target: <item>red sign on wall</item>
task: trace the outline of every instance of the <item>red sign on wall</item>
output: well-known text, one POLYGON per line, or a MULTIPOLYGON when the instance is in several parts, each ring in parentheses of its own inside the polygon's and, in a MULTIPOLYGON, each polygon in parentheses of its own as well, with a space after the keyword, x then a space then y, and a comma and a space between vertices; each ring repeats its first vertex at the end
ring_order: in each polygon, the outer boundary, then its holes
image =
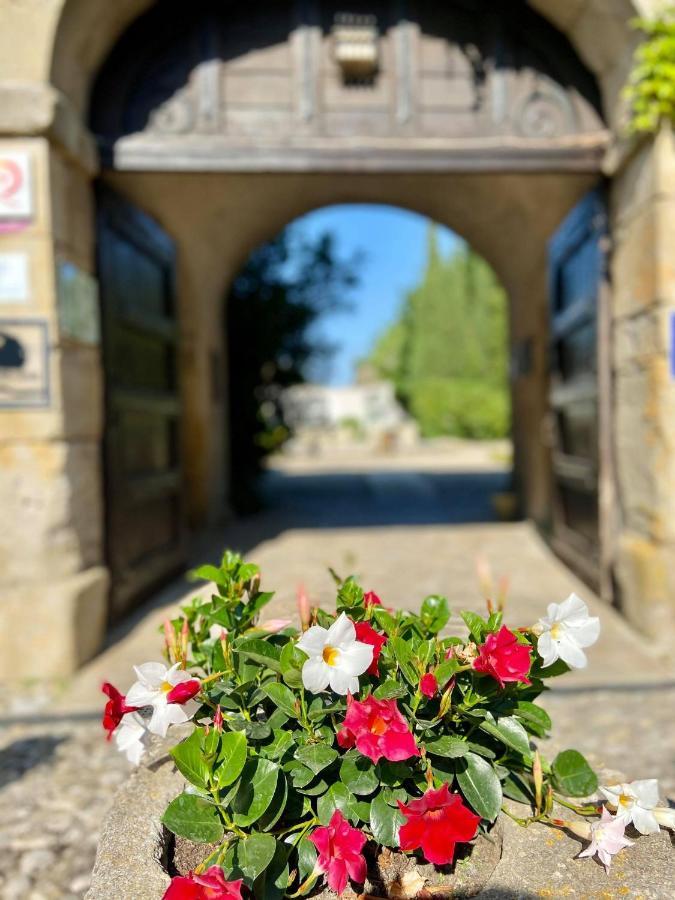
POLYGON ((0 153, 0 220, 8 220, 27 219, 32 216, 32 194, 30 160, 28 153, 0 153))

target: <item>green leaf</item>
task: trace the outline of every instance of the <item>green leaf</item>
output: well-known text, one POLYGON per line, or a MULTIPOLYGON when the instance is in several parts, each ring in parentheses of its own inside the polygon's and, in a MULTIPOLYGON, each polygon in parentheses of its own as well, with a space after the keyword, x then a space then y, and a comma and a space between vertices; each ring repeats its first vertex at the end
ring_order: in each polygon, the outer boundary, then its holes
POLYGON ((466 766, 457 771, 457 780, 462 793, 469 804, 481 817, 491 821, 495 820, 501 808, 502 802, 502 786, 492 764, 474 753, 469 753, 458 767, 466 766))
POLYGON ((193 794, 182 793, 169 804, 162 817, 162 822, 172 833, 179 835, 197 843, 216 843, 222 840, 224 832, 223 825, 217 810, 213 803, 193 794))
POLYGON ((398 832, 400 825, 405 822, 405 818, 398 808, 392 806, 387 803, 381 792, 372 801, 370 805, 370 826, 374 839, 379 843, 391 847, 398 847, 398 832))
POLYGON ((527 757, 531 756, 528 735, 521 723, 514 716, 503 716, 496 720, 485 720, 479 725, 480 729, 498 739, 508 747, 527 757))
POLYGON ((296 699, 291 690, 283 684, 275 682, 270 682, 261 686, 263 691, 273 702, 273 703, 287 715, 293 718, 297 718, 298 714, 296 706, 296 699))
POLYGON ((201 728, 197 728, 190 736, 171 749, 170 753, 173 758, 178 769, 190 783, 201 789, 206 789, 209 770, 202 749, 202 742, 205 734, 201 728))
POLYGON ((292 732, 285 730, 276 730, 274 733, 274 738, 271 743, 259 749, 268 759, 277 759, 282 757, 294 744, 294 736, 292 732))
POLYGON ((277 840, 273 860, 256 879, 253 886, 253 893, 257 900, 281 900, 285 896, 289 881, 289 874, 288 859, 292 848, 277 840))
POLYGON ((357 752, 350 752, 344 756, 340 769, 340 779, 353 794, 362 796, 372 794, 380 784, 378 772, 372 761, 357 752))
POLYGON ((431 595, 426 597, 421 606, 420 617, 423 625, 427 630, 433 634, 437 634, 447 623, 450 616, 450 612, 447 599, 439 595, 431 595))
POLYGON ((552 726, 551 718, 546 711, 532 702, 528 701, 520 700, 517 704, 515 715, 524 722, 525 728, 540 737, 545 737, 552 726))
POLYGON ((323 744, 316 744, 312 745, 308 744, 297 751, 296 755, 296 759, 300 761, 316 775, 332 763, 336 759, 338 755, 337 751, 323 744))
POLYGON ((233 647, 234 651, 245 658, 257 663, 261 664, 277 672, 281 672, 280 656, 280 652, 277 647, 262 639, 252 639, 233 647))
POLYGON ((241 776, 241 783, 239 789, 232 802, 235 824, 242 826, 247 826, 258 820, 268 808, 274 796, 279 775, 279 766, 275 763, 264 758, 248 759, 241 776))
POLYGON ((245 764, 247 755, 247 742, 246 735, 242 732, 228 732, 221 735, 220 744, 216 763, 215 776, 215 781, 219 788, 232 784, 241 774, 245 764))
POLYGON ((284 812, 288 796, 288 783, 284 773, 280 771, 274 796, 270 804, 267 809, 258 821, 258 828, 263 831, 270 831, 277 823, 284 812))
POLYGON ((412 651, 409 643, 401 637, 395 637, 390 639, 388 644, 395 659, 399 664, 404 664, 410 661, 412 657, 412 651))
POLYGON ((317 858, 317 852, 315 846, 307 837, 303 837, 298 844, 298 870, 301 882, 314 870, 317 858))
POLYGON ((382 700, 399 698, 407 695, 408 691, 407 687, 396 680, 390 679, 379 685, 373 693, 376 698, 382 700))
POLYGON ((301 670, 303 665, 307 658, 307 655, 297 648, 296 644, 292 641, 288 641, 284 646, 280 654, 280 662, 282 674, 291 670, 301 670))
POLYGON ((469 748, 466 742, 457 737, 449 736, 441 736, 435 740, 425 743, 427 753, 438 756, 451 759, 465 757, 469 752, 469 748))
POLYGON ((384 630, 388 637, 391 637, 395 632, 397 628, 397 623, 395 618, 388 612, 380 607, 375 607, 373 611, 373 617, 378 625, 384 630))
POLYGON ((598 788, 598 778, 584 757, 577 750, 569 749, 558 754, 552 763, 552 769, 555 785, 560 792, 571 797, 584 797, 593 793, 598 788))
POLYGON ((196 581, 200 580, 222 584, 227 581, 227 575, 220 569, 213 565, 204 564, 192 570, 188 574, 188 579, 192 581, 196 581))
POLYGON ((528 804, 532 802, 534 798, 532 790, 519 776, 514 773, 510 772, 503 781, 503 791, 504 795, 516 801, 528 804))
POLYGON ((314 772, 297 760, 293 759, 291 767, 286 767, 290 774, 295 788, 302 789, 312 781, 315 777, 314 772))
POLYGON ((482 617, 471 611, 462 611, 460 614, 468 629, 473 640, 477 643, 482 643, 487 627, 487 623, 482 617))
POLYGON ((434 670, 434 674, 442 690, 450 679, 457 671, 460 666, 459 660, 454 659, 449 659, 438 665, 434 670))
POLYGON ((238 867, 248 880, 253 881, 266 869, 273 859, 277 845, 276 839, 271 835, 254 833, 248 837, 240 840, 237 846, 235 858, 238 867))
POLYGON ((341 584, 338 591, 336 604, 338 609, 343 607, 350 608, 356 606, 363 606, 364 591, 351 576, 341 584))
POLYGON ((332 785, 326 793, 317 799, 317 815, 322 825, 327 825, 336 809, 340 809, 345 817, 353 822, 358 821, 358 812, 355 805, 356 801, 354 797, 343 783, 339 782, 332 785))

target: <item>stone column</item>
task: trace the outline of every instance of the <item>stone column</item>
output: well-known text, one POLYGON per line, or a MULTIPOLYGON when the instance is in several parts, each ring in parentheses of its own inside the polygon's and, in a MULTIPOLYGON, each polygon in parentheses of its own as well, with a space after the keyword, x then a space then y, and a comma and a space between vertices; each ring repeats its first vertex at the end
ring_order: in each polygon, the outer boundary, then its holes
POLYGON ((668 646, 675 631, 675 369, 673 365, 673 321, 675 306, 675 146, 671 128, 664 128, 655 140, 647 139, 616 173, 612 190, 613 260, 613 340, 615 449, 620 522, 615 551, 620 604, 629 620, 658 643, 668 646))
POLYGON ((44 137, 0 140, 0 158, 13 154, 26 159, 30 175, 30 212, 14 222, 6 216, 0 234, 0 252, 25 268, 24 283, 0 301, 0 331, 19 344, 18 358, 0 369, 0 505, 3 521, 0 540, 0 677, 15 678, 67 674, 94 654, 102 642, 106 623, 108 574, 103 564, 103 515, 101 481, 102 384, 94 258, 93 208, 89 173, 68 159, 44 137))

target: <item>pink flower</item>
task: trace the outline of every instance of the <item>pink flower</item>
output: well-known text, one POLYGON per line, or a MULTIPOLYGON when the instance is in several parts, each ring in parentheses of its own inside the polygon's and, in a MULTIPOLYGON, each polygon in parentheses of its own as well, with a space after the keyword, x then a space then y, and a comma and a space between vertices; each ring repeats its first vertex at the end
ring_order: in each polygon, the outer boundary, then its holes
POLYGON ((439 790, 429 788, 421 798, 412 801, 406 805, 398 801, 399 810, 408 819, 399 832, 399 843, 402 850, 407 851, 414 850, 420 847, 426 859, 436 865, 444 865, 452 862, 456 843, 470 841, 475 837, 481 817, 473 813, 464 804, 459 794, 450 794, 448 784, 444 783, 439 790))
POLYGON ((257 625, 257 628, 268 633, 275 633, 280 631, 292 624, 291 620, 278 618, 274 619, 268 620, 257 625))
POLYGON ((111 739, 113 733, 120 723, 124 715, 128 713, 137 711, 139 707, 127 705, 125 695, 121 694, 112 684, 105 682, 102 686, 101 690, 110 698, 105 706, 102 722, 104 729, 108 732, 107 736, 107 740, 111 739))
POLYGON ((241 891, 242 880, 227 881, 220 866, 213 865, 202 874, 190 873, 186 876, 178 876, 173 878, 163 897, 163 900, 242 900, 241 891))
POLYGON ((361 642, 373 646, 373 655, 371 663, 365 673, 379 676, 379 670, 378 661, 382 648, 387 640, 385 635, 377 631, 367 622, 355 623, 356 639, 361 642))
POLYGON ((438 682, 435 675, 431 672, 428 672, 421 678, 419 688, 421 693, 428 698, 433 698, 438 690, 438 682))
POLYGON ((373 606, 382 606, 381 601, 379 597, 373 591, 369 591, 364 594, 364 604, 366 607, 373 606))
POLYGON ((398 709, 395 700, 379 700, 370 695, 363 701, 357 701, 348 695, 347 710, 342 729, 338 732, 337 739, 339 745, 344 748, 355 747, 362 754, 377 763, 381 757, 391 761, 401 761, 420 754, 408 724, 398 709))
POLYGON ((366 841, 365 835, 357 829, 350 826, 340 810, 335 810, 327 827, 316 828, 309 838, 318 851, 317 869, 326 874, 329 887, 338 894, 342 894, 346 887, 349 878, 361 885, 366 880, 366 863, 361 851, 366 841))
POLYGON ((531 665, 531 648, 526 645, 519 643, 516 637, 506 626, 502 626, 497 634, 489 634, 484 643, 479 648, 479 654, 473 662, 473 668, 477 671, 487 674, 497 680, 502 688, 509 682, 521 682, 525 684, 531 684, 527 676, 531 665))
POLYGON ((625 827, 625 821, 620 818, 613 817, 607 809, 603 808, 601 819, 590 825, 590 844, 586 849, 579 853, 578 857, 591 857, 596 854, 608 872, 610 867, 612 856, 625 847, 632 846, 633 842, 624 837, 625 827))

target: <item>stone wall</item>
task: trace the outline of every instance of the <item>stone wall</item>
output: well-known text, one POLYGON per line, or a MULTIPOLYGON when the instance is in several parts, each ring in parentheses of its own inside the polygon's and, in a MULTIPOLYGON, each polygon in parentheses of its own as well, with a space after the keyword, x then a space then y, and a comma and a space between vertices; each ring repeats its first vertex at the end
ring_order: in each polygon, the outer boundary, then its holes
POLYGON ((42 138, 0 142, 0 152, 27 153, 31 169, 34 216, 22 227, 0 235, 0 252, 27 254, 29 291, 23 303, 2 303, 1 316, 47 325, 49 405, 42 408, 0 409, 0 500, 4 524, 0 532, 0 653, 2 674, 23 677, 66 672, 89 658, 102 643, 107 615, 107 573, 103 563, 103 519, 100 442, 102 431, 102 377, 99 347, 64 335, 59 316, 57 269, 63 262, 73 262, 84 271, 93 272, 93 206, 88 176, 42 138))
MULTIPOLYGON (((1 314, 45 318, 49 330, 51 406, 33 411, 0 410, 0 497, 6 525, 0 532, 0 675, 27 676, 68 672, 95 652, 104 637, 108 575, 104 566, 101 467, 102 375, 99 345, 66 335, 58 322, 58 264, 70 261, 86 274, 95 272, 93 182, 97 158, 85 124, 92 79, 123 29, 150 5, 149 0, 0 0, 0 150, 25 150, 30 154, 35 178, 35 217, 22 232, 0 235, 0 250, 28 252, 32 285, 30 309, 4 306, 1 314)), ((229 282, 251 249, 296 216, 321 205, 343 201, 385 202, 416 210, 458 230, 490 261, 510 293, 512 340, 534 339, 533 370, 515 385, 517 465, 525 477, 527 512, 542 521, 549 507, 549 460, 539 437, 546 410, 546 239, 563 215, 593 182, 592 176, 452 175, 222 175, 115 174, 110 183, 159 220, 177 241, 183 395, 185 414, 183 440, 190 523, 195 527, 223 516, 227 507, 225 472, 225 402, 212 397, 209 368, 212 355, 224 362, 222 301, 229 282)), ((675 218, 675 153, 670 132, 632 148, 622 139, 620 94, 636 39, 626 24, 635 12, 651 13, 668 5, 660 0, 532 0, 531 4, 566 34, 600 83, 608 122, 615 128, 616 145, 606 163, 612 180, 613 275, 614 461, 617 504, 612 521, 610 554, 622 604, 630 621, 665 641, 675 628, 675 508, 669 492, 673 480, 674 402, 667 362, 668 336, 675 286, 669 241, 675 218)))

